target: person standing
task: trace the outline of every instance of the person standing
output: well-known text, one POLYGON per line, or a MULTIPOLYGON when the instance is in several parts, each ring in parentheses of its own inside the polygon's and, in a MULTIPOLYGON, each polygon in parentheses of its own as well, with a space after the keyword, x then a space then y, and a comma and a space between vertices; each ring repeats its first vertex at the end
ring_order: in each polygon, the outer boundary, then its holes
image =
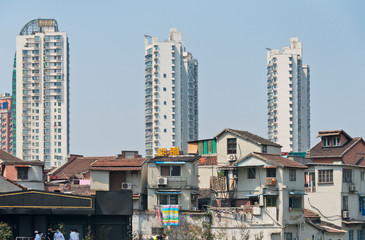
POLYGON ((49 227, 47 232, 46 235, 46 240, 53 240, 54 230, 50 227, 49 227))
POLYGON ((54 240, 65 240, 64 236, 63 235, 58 228, 54 234, 53 239, 54 240))
POLYGON ((43 236, 43 233, 39 231, 40 232, 36 231, 36 234, 34 240, 41 240, 42 236, 43 236))

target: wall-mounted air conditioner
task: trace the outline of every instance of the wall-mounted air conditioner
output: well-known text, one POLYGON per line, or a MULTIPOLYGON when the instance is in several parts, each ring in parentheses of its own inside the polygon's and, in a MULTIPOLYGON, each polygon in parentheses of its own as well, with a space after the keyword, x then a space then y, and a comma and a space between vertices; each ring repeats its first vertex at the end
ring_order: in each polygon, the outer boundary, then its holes
POLYGON ((265 185, 276 185, 276 178, 274 177, 268 177, 270 178, 265 178, 265 185))
POLYGON ((158 180, 158 185, 167 185, 167 178, 165 177, 160 177, 158 180))
POLYGON ((236 161, 237 160, 237 156, 234 154, 231 154, 227 155, 227 160, 230 161, 236 161))
POLYGON ((343 211, 342 213, 342 217, 345 219, 349 218, 349 211, 343 211))
POLYGON ((121 189, 126 190, 131 190, 132 188, 132 184, 130 183, 123 182, 121 186, 121 189))

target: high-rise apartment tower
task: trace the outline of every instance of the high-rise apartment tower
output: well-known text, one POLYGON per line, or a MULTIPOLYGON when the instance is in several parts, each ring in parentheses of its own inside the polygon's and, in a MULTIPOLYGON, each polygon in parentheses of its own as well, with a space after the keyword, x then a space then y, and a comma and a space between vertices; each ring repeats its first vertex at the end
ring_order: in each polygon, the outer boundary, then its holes
POLYGON ((36 160, 45 161, 45 167, 59 166, 66 160, 69 152, 69 51, 68 40, 66 32, 59 32, 56 20, 52 19, 37 19, 29 22, 21 29, 20 33, 16 38, 15 74, 13 72, 13 99, 15 99, 15 104, 13 104, 14 118, 14 132, 16 143, 16 156, 25 160, 36 160))
POLYGON ((276 49, 267 49, 267 56, 268 108, 268 139, 283 146, 282 151, 287 152, 293 151, 296 152, 302 152, 307 151, 310 147, 310 70, 308 64, 303 64, 302 47, 302 43, 296 38, 291 38, 290 47, 284 47, 281 53, 276 49))
POLYGON ((1 133, 0 138, 0 149, 9 153, 13 154, 13 127, 12 102, 12 98, 9 93, 3 93, 5 94, 0 94, 0 118, 1 124, 0 129, 1 133))
POLYGON ((178 147, 185 152, 187 151, 187 141, 198 139, 198 61, 193 58, 192 54, 186 51, 182 41, 182 33, 172 27, 168 40, 159 42, 157 37, 145 36, 145 140, 146 156, 150 157, 155 155, 158 148, 165 148, 178 147))

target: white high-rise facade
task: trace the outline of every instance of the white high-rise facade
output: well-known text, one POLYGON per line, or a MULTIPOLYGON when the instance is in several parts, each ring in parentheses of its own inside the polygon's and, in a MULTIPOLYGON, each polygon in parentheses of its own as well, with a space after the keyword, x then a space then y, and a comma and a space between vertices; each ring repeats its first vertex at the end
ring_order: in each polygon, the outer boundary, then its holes
POLYGON ((302 63, 302 43, 296 38, 291 38, 290 47, 284 47, 281 53, 278 49, 267 49, 267 56, 268 108, 268 138, 272 141, 281 144, 283 152, 306 152, 310 147, 310 74, 309 66, 302 63))
POLYGON ((59 166, 67 160, 67 156, 69 152, 69 55, 68 40, 66 32, 59 32, 56 20, 52 19, 37 19, 29 22, 23 27, 20 33, 16 38, 16 69, 13 81, 13 98, 16 100, 12 110, 15 111, 15 124, 14 131, 16 143, 16 156, 25 160, 38 160, 46 162, 44 167, 59 166))
POLYGON ((198 61, 192 57, 192 54, 186 51, 182 41, 182 33, 172 27, 168 40, 159 42, 157 37, 146 36, 145 43, 145 139, 146 157, 155 156, 158 148, 167 148, 178 147, 185 152, 187 151, 187 141, 198 139, 198 61))

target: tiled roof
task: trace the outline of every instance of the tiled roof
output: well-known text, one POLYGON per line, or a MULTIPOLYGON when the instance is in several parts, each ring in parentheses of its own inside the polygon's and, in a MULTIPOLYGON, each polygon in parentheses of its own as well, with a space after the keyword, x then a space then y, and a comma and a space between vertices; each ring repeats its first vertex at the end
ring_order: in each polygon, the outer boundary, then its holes
POLYGON ((265 145, 278 147, 282 147, 282 146, 269 140, 254 134, 247 131, 238 130, 226 128, 217 135, 215 136, 217 137, 223 133, 226 132, 230 132, 239 136, 245 139, 248 139, 260 145, 265 145))
POLYGON ((351 138, 345 131, 341 130, 329 130, 325 131, 319 131, 318 134, 317 138, 318 137, 333 136, 337 136, 341 134, 345 135, 348 139, 352 139, 351 138))
POLYGON ((342 234, 346 233, 346 231, 342 229, 342 228, 330 223, 323 221, 321 221, 318 223, 313 222, 308 219, 304 220, 310 225, 320 230, 331 233, 335 233, 342 234))
POLYGON ((0 149, 0 160, 2 160, 4 162, 14 162, 23 161, 22 159, 18 158, 11 154, 0 149))
POLYGON ((158 162, 182 162, 193 162, 199 159, 199 156, 192 156, 194 155, 189 156, 185 155, 180 155, 182 156, 177 156, 159 157, 155 157, 151 159, 148 160, 149 163, 158 162))
POLYGON ((144 158, 128 158, 126 159, 102 159, 98 160, 92 164, 92 167, 140 167, 144 163, 146 159, 144 158))
POLYGON ((320 215, 308 209, 304 209, 304 217, 307 218, 320 218, 320 215))
POLYGON ((78 156, 73 159, 67 162, 57 169, 51 173, 49 174, 55 178, 60 179, 66 179, 76 175, 77 174, 84 173, 88 172, 91 165, 93 163, 98 160, 111 160, 116 158, 116 156, 112 156, 92 157, 88 157, 78 156))
POLYGON ((70 192, 72 194, 79 195, 90 196, 91 194, 90 189, 90 185, 78 185, 72 184, 70 188, 67 192, 70 192))
POLYGON ((142 169, 142 167, 93 167, 93 165, 90 169, 90 170, 95 171, 141 171, 142 169))
MULTIPOLYGON (((309 155, 306 157, 310 158, 314 158, 333 157, 340 157, 355 144, 360 141, 363 141, 361 137, 354 137, 349 141, 342 146, 336 147, 323 147, 323 145, 322 141, 320 142, 309 151, 309 155)), ((345 163, 348 164, 353 164, 351 163, 345 163)))
POLYGON ((307 168, 306 166, 302 164, 286 158, 282 157, 281 156, 277 154, 273 154, 263 153, 253 152, 255 153, 252 153, 240 160, 236 162, 235 161, 235 165, 243 161, 251 156, 257 157, 258 158, 268 163, 272 164, 276 166, 282 167, 293 168, 307 168))
POLYGON ((201 156, 198 161, 198 165, 201 166, 208 166, 217 165, 217 156, 201 156))

